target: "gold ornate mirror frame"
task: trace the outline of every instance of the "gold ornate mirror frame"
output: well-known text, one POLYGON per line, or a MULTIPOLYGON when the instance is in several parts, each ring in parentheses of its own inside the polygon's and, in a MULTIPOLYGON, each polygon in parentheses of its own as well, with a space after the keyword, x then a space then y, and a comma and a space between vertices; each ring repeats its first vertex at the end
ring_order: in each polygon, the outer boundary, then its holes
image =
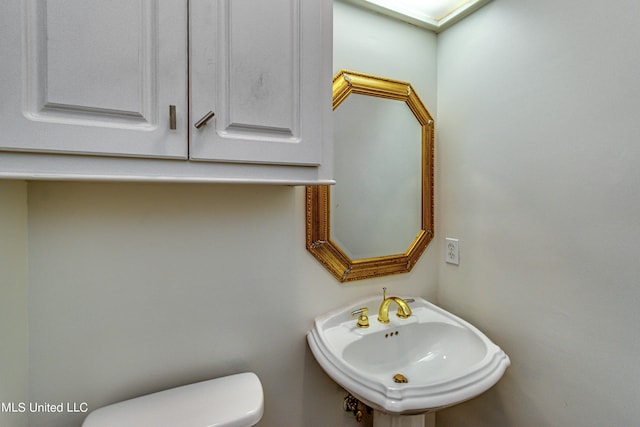
POLYGON ((431 116, 409 83, 343 70, 333 78, 333 111, 352 93, 402 101, 406 103, 421 126, 422 149, 421 164, 422 175, 421 196, 421 229, 404 253, 379 256, 353 260, 331 239, 330 208, 330 186, 306 186, 306 245, 308 250, 321 263, 341 282, 407 272, 411 270, 427 246, 434 236, 434 123, 431 116))

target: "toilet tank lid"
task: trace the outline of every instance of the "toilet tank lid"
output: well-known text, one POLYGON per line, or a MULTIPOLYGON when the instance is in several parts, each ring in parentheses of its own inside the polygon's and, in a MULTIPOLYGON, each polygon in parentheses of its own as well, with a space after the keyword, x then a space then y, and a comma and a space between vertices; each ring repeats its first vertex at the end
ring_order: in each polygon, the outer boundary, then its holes
POLYGON ((243 427, 255 425, 262 418, 264 407, 263 389, 259 379, 253 372, 248 372, 200 382, 154 393, 103 407, 92 412, 84 421, 82 427, 176 427, 243 427))

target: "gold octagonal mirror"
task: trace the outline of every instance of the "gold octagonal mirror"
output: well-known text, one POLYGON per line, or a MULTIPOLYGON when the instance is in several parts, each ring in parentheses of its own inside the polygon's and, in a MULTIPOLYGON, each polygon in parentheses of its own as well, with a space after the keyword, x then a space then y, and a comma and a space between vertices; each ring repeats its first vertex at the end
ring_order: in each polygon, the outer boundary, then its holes
POLYGON ((342 70, 334 77, 333 84, 335 186, 306 187, 306 248, 341 282, 410 271, 434 235, 433 212, 433 168, 434 124, 431 116, 409 83, 365 74, 342 70))

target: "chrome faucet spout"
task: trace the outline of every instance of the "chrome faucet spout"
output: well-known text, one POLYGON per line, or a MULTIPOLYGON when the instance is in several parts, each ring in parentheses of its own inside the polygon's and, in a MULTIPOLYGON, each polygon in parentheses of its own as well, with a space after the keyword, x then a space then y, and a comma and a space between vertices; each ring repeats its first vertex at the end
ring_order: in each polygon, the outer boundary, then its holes
POLYGON ((393 296, 393 297, 384 298, 384 299, 380 306, 378 316, 378 321, 382 323, 389 323, 389 318, 388 314, 391 303, 394 302, 398 305, 397 316, 401 318, 406 318, 411 316, 412 312, 406 301, 401 298, 393 296))

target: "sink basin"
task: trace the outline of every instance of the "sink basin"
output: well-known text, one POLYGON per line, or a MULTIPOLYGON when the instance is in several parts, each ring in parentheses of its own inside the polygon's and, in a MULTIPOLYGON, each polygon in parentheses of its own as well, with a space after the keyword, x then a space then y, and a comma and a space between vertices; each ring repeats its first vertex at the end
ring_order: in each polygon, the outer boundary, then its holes
POLYGON ((395 308, 392 304, 389 314, 390 323, 384 324, 377 321, 377 311, 381 301, 379 295, 365 298, 316 318, 313 327, 307 334, 308 343, 315 358, 328 375, 335 381, 360 400, 375 409, 392 414, 417 414, 432 411, 456 404, 479 395, 497 383, 510 363, 508 356, 473 325, 421 298, 417 298, 409 304, 413 313, 409 318, 401 319, 395 315, 395 308), (351 312, 362 307, 368 307, 370 327, 360 329, 351 312))

